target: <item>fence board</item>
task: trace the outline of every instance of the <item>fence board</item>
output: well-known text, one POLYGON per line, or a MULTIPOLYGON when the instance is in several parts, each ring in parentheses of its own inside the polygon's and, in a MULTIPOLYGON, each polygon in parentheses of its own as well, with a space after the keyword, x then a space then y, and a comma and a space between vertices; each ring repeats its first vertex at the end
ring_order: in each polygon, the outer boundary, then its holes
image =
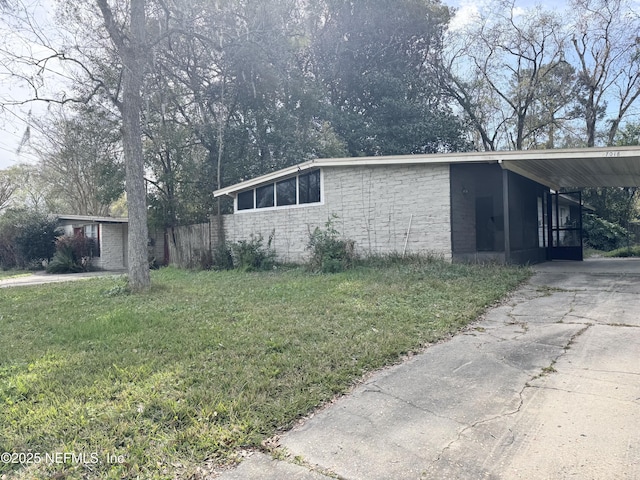
POLYGON ((211 262, 211 235, 209 223, 204 223, 170 228, 167 235, 169 255, 169 264, 183 268, 200 268, 205 267, 211 262))

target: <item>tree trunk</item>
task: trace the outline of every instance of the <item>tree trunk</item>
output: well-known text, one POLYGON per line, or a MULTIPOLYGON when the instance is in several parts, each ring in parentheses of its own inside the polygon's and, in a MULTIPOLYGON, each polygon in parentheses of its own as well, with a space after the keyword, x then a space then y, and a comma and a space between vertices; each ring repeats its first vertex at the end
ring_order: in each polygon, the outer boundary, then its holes
POLYGON ((95 0, 101 11, 110 37, 117 49, 123 64, 122 101, 118 103, 122 118, 123 141, 125 165, 125 178, 129 218, 128 241, 128 263, 129 287, 136 292, 150 288, 150 272, 148 258, 148 234, 146 192, 144 176, 144 164, 141 123, 142 93, 141 95, 147 53, 145 48, 146 34, 145 0, 130 0, 130 23, 129 32, 124 32, 120 29, 106 0, 95 0))
POLYGON ((146 22, 145 11, 145 0, 131 0, 131 34, 133 41, 124 58, 122 115, 124 152, 126 168, 126 175, 125 179, 129 214, 128 259, 129 287, 135 291, 147 289, 150 285, 150 274, 148 258, 148 233, 146 191, 144 177, 144 162, 140 113, 142 106, 141 94, 146 56, 144 51, 146 22))
POLYGON ((141 85, 141 72, 131 71, 135 69, 141 71, 141 67, 125 68, 123 78, 123 92, 122 115, 124 153, 126 169, 126 175, 125 179, 129 217, 128 242, 128 263, 129 285, 132 290, 144 290, 150 286, 150 276, 148 260, 148 236, 146 190, 144 180, 144 166, 140 119, 141 97, 140 91, 141 85))

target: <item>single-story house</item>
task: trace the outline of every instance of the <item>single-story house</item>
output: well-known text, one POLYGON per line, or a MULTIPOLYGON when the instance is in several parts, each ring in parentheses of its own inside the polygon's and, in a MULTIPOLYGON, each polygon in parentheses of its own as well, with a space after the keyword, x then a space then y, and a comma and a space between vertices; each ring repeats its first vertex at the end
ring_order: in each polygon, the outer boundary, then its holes
POLYGON ((97 249, 93 256, 92 263, 94 267, 105 270, 119 270, 126 269, 128 264, 128 218, 124 217, 119 218, 113 217, 90 216, 82 215, 56 215, 58 222, 66 235, 76 235, 81 234, 96 241, 97 249))
POLYGON ((303 163, 217 190, 214 197, 229 196, 234 199, 234 214, 223 216, 222 225, 226 241, 248 240, 251 235, 273 236, 273 246, 280 261, 302 262, 308 254, 306 248, 310 234, 316 227, 322 227, 335 214, 334 226, 344 237, 354 241, 359 254, 412 253, 437 255, 449 260, 462 262, 493 261, 512 263, 532 263, 553 259, 582 259, 581 195, 557 194, 561 187, 640 186, 640 147, 612 147, 608 148, 490 152, 318 159, 303 163))

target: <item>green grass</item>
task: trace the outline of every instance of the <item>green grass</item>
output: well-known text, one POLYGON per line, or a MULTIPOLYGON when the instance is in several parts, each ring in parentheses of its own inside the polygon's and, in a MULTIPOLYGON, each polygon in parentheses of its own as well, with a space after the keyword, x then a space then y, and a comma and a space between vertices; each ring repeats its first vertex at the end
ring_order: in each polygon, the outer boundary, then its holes
POLYGON ((453 265, 433 261, 420 264, 365 267, 335 275, 313 275, 298 269, 264 273, 216 272, 189 272, 169 268, 154 272, 151 292, 137 295, 128 295, 122 279, 104 278, 75 283, 0 289, 0 452, 40 454, 62 452, 86 455, 86 465, 68 458, 66 463, 46 462, 25 467, 0 462, 0 472, 9 478, 124 479, 189 477, 204 460, 220 464, 231 462, 239 448, 259 447, 262 441, 341 392, 345 391, 366 372, 400 360, 401 356, 460 329, 529 275, 527 269, 453 265), (106 455, 120 455, 124 463, 106 463, 106 455))
POLYGON ((0 280, 17 277, 26 276, 32 275, 32 272, 25 271, 19 270, 0 270, 0 280))
POLYGON ((640 257, 640 245, 634 245, 636 246, 624 247, 611 251, 602 254, 606 257, 640 257))

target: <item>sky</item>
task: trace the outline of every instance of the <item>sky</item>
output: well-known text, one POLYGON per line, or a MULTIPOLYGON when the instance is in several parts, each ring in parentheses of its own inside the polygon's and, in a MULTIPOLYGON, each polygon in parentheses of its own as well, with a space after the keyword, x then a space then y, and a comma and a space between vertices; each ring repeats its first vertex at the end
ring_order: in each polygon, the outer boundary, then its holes
MULTIPOLYGON (((46 113, 47 105, 40 102, 33 102, 26 105, 0 108, 0 170, 22 163, 33 163, 37 159, 30 153, 28 148, 20 148, 21 141, 24 137, 30 115, 35 117, 46 113)), ((445 4, 457 8, 457 14, 452 23, 453 29, 469 21, 487 0, 472 1, 468 0, 442 0, 445 4)), ((19 87, 15 82, 10 79, 0 63, 0 105, 9 99, 16 100, 29 98, 29 92, 19 87)), ((516 8, 523 9, 539 3, 532 0, 516 0, 516 8)), ((543 0, 543 4, 547 2, 556 8, 563 3, 556 0, 543 0)), ((39 8, 38 15, 45 15, 47 9, 39 8)), ((6 43, 7 33, 0 31, 0 35, 6 43)), ((20 48, 36 49, 33 45, 24 45, 20 48)), ((45 3, 51 0, 40 0, 45 3)), ((47 22, 44 18, 41 23, 47 22)))
MULTIPOLYGON (((27 139, 26 132, 34 129, 28 128, 31 118, 36 118, 45 114, 49 106, 43 102, 31 102, 20 105, 14 104, 32 98, 31 90, 25 87, 24 83, 12 78, 11 73, 22 74, 33 74, 34 70, 29 71, 22 67, 14 65, 7 65, 7 60, 2 50, 7 50, 14 54, 31 54, 40 58, 48 56, 51 52, 35 42, 18 39, 15 26, 6 25, 11 21, 9 16, 9 20, 0 22, 0 170, 22 163, 34 163, 38 159, 26 148, 21 148, 22 141, 27 139)), ((51 23, 53 8, 52 0, 31 0, 20 4, 29 9, 33 17, 33 25, 39 26, 46 36, 54 36, 44 26, 51 23)), ((59 85, 51 85, 58 89, 63 88, 59 85)))

